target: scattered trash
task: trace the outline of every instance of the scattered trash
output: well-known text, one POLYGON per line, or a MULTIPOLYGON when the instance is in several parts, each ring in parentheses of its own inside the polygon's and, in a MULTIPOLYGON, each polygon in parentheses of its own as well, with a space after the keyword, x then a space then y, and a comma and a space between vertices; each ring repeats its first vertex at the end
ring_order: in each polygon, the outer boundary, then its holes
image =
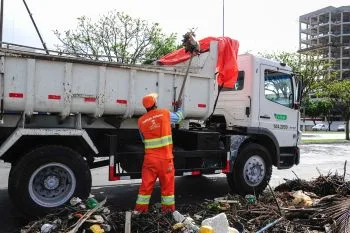
POLYGON ((106 200, 99 202, 96 199, 92 200, 90 198, 84 201, 87 203, 90 202, 90 207, 95 206, 94 208, 90 209, 82 208, 83 201, 79 198, 75 197, 68 202, 68 205, 63 208, 58 210, 54 213, 51 213, 39 220, 30 223, 22 229, 21 228, 21 233, 57 233, 66 232, 70 233, 83 232, 100 233, 109 232, 112 230, 112 226, 110 224, 110 217, 107 213, 111 213, 107 207, 104 207, 106 200))
POLYGON ((106 207, 102 209, 102 213, 106 215, 110 214, 111 212, 109 208, 106 207))
POLYGON ((109 232, 113 229, 112 228, 109 224, 102 224, 101 226, 104 230, 105 232, 109 232))
POLYGON ((104 220, 102 216, 98 215, 94 215, 93 218, 94 219, 90 219, 86 220, 86 222, 91 223, 96 223, 100 224, 104 223, 104 220))
POLYGON ((220 198, 215 198, 214 201, 217 202, 222 203, 235 204, 239 204, 239 201, 235 200, 230 200, 226 198, 228 197, 218 197, 220 198))
POLYGON ((74 197, 70 200, 70 204, 73 206, 77 206, 75 205, 82 203, 82 200, 78 197, 74 197))
POLYGON ((95 198, 91 197, 89 197, 86 202, 86 206, 90 209, 92 209, 96 207, 98 203, 98 202, 95 198))
POLYGON ((106 202, 106 199, 99 203, 95 200, 97 204, 96 205, 94 208, 89 210, 72 226, 70 231, 67 232, 69 233, 76 233, 86 221, 87 220, 96 212, 101 210, 106 202))
POLYGON ((95 224, 91 226, 90 226, 89 230, 90 229, 92 233, 104 233, 104 231, 101 227, 100 225, 95 224))
POLYGON ((229 226, 226 214, 225 213, 221 213, 211 218, 208 218, 202 221, 202 226, 208 226, 212 227, 215 233, 227 233, 228 231, 229 226))
POLYGON ((73 218, 74 217, 79 219, 83 217, 83 214, 81 213, 77 213, 73 214, 73 218))
POLYGON ((178 223, 177 223, 174 225, 173 225, 172 229, 173 227, 173 231, 175 231, 175 232, 179 230, 182 230, 184 227, 185 229, 185 227, 184 223, 180 223, 182 222, 178 223))
POLYGON ((283 218, 283 217, 280 218, 270 223, 261 229, 256 232, 257 233, 262 233, 266 230, 270 228, 280 222, 283 218))
POLYGON ((248 204, 250 204, 250 205, 255 203, 256 201, 256 197, 253 195, 249 194, 245 196, 245 198, 248 204))
POLYGON ((194 230, 192 231, 197 232, 199 231, 199 227, 195 224, 193 219, 192 218, 183 216, 182 214, 177 211, 175 211, 172 213, 175 221, 179 223, 183 223, 186 228, 190 230, 194 230))
POLYGON ((311 206, 313 203, 312 199, 308 196, 309 195, 304 194, 302 190, 295 191, 292 195, 294 198, 292 202, 294 205, 300 207, 311 206))
POLYGON ((53 224, 51 224, 45 223, 47 224, 42 225, 40 231, 42 233, 50 233, 54 230, 55 230, 57 226, 53 224))
MULTIPOLYGON (((350 232, 349 226, 350 218, 350 182, 345 180, 343 175, 328 173, 310 181, 299 179, 287 180, 273 190, 268 189, 258 196, 252 195, 241 196, 237 195, 231 195, 189 204, 177 205, 177 211, 163 215, 157 205, 150 206, 149 212, 144 214, 132 215, 130 223, 130 232, 197 233, 235 233, 278 232, 307 232, 318 233, 341 232, 350 232)), ((74 233, 101 233, 105 232, 118 233, 125 232, 126 222, 126 212, 118 210, 105 206, 106 200, 98 202, 93 196, 84 201, 74 198, 63 208, 36 221, 31 222, 21 229, 21 233, 59 233, 63 232, 74 233)))
POLYGON ((200 233, 215 233, 214 229, 210 226, 208 226, 204 225, 206 226, 201 226, 199 232, 200 233))

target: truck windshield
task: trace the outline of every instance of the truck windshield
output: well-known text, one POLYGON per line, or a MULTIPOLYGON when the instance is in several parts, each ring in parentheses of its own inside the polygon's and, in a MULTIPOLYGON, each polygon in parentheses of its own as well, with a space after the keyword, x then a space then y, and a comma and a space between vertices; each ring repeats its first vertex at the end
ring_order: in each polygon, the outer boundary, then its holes
POLYGON ((293 104, 294 97, 293 92, 292 75, 270 70, 265 70, 265 84, 264 82, 265 90, 265 98, 271 101, 282 105, 287 107, 292 108, 293 104))

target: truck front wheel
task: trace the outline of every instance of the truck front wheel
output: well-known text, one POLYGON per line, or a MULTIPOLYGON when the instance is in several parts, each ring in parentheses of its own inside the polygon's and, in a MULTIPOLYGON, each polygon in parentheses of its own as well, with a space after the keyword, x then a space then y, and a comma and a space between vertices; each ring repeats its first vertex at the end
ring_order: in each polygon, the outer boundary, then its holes
POLYGON ((87 198, 91 189, 91 173, 86 161, 79 154, 67 147, 49 145, 37 148, 22 157, 18 162, 11 170, 9 180, 9 195, 16 207, 23 212, 30 215, 39 215, 47 213, 58 207, 62 206, 73 197, 79 197, 83 199, 87 198))
POLYGON ((269 153, 264 147, 258 144, 254 143, 250 143, 246 145, 239 151, 238 156, 234 164, 233 172, 227 174, 227 180, 232 192, 242 195, 249 194, 259 194, 263 192, 270 180, 272 172, 272 163, 270 158, 269 153))

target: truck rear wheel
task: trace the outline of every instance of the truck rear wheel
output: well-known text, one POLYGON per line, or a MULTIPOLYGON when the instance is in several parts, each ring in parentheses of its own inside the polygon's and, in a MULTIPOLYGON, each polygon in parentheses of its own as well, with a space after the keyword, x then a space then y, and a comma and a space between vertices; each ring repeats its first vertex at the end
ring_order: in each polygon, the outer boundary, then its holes
POLYGON ((73 197, 79 197, 84 199, 89 196, 91 189, 91 173, 86 161, 79 154, 67 147, 49 145, 37 148, 22 157, 15 166, 11 168, 11 174, 9 178, 9 186, 8 191, 10 197, 17 208, 27 214, 32 215, 39 215, 47 213, 58 207, 62 206, 73 197))
POLYGON ((270 180, 272 172, 272 164, 271 159, 268 152, 265 148, 258 144, 254 143, 249 143, 243 147, 240 151, 236 160, 234 164, 233 172, 227 174, 227 180, 232 192, 242 195, 251 194, 259 194, 264 191, 270 180))

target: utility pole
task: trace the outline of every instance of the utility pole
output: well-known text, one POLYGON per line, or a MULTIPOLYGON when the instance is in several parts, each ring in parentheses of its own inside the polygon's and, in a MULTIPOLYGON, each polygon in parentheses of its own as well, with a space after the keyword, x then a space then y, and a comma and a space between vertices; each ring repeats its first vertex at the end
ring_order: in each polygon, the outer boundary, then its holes
POLYGON ((3 15, 4 9, 3 11, 4 5, 4 0, 1 0, 1 4, 0 8, 1 6, 0 13, 0 47, 2 47, 3 35, 3 15))
POLYGON ((222 18, 223 16, 222 21, 222 36, 226 35, 225 34, 224 32, 225 28, 225 0, 223 0, 222 5, 222 18))

